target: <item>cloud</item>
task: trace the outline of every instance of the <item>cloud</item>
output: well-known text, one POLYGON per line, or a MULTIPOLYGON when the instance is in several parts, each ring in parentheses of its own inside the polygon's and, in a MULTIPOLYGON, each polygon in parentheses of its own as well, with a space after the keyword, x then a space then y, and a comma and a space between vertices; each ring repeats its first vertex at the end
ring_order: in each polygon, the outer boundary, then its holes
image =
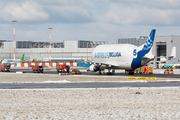
POLYGON ((180 1, 176 0, 113 0, 35 0, 9 0, 7 1, 0 1, 0 27, 1 25, 0 39, 13 39, 13 25, 12 20, 17 20, 16 27, 16 34, 17 40, 34 40, 38 41, 40 40, 44 41, 49 40, 49 32, 48 28, 51 27, 53 28, 52 33, 52 39, 56 41, 65 40, 78 40, 82 39, 87 40, 117 40, 118 38, 129 37, 137 37, 141 35, 148 35, 152 28, 157 28, 157 35, 179 34, 178 31, 180 23, 180 1))
POLYGON ((90 12, 81 8, 80 8, 77 6, 53 6, 53 9, 50 8, 52 7, 49 7, 50 15, 49 21, 53 22, 62 23, 88 23, 93 21, 93 17, 92 17, 90 12))
POLYGON ((25 1, 24 2, 16 3, 17 2, 8 3, 8 2, 3 5, 1 5, 0 15, 2 20, 9 21, 13 20, 22 21, 40 21, 47 20, 49 15, 44 11, 43 10, 43 9, 38 3, 25 1))
POLYGON ((168 1, 164 2, 161 0, 154 2, 156 1, 150 1, 146 3, 141 0, 137 0, 136 2, 132 2, 131 0, 128 0, 123 2, 116 1, 112 1, 116 3, 117 4, 111 4, 109 7, 108 11, 104 14, 104 18, 101 18, 106 20, 105 22, 112 24, 117 24, 122 25, 126 24, 129 25, 143 25, 150 26, 148 25, 160 26, 179 25, 180 25, 180 23, 178 20, 180 16, 180 9, 178 8, 175 9, 174 7, 178 6, 175 4, 180 4, 179 2, 173 1, 168 1), (164 5, 164 6, 168 6, 168 5, 170 6, 165 9, 164 7, 160 7, 164 5), (162 4, 158 4, 158 2, 160 3, 162 4))
POLYGON ((50 16, 48 22, 65 23, 89 23, 94 21, 94 16, 92 12, 91 11, 91 5, 92 7, 94 3, 91 2, 87 0, 86 2, 83 0, 73 0, 57 1, 55 0, 51 1, 43 0, 43 3, 44 7, 48 12, 50 16))

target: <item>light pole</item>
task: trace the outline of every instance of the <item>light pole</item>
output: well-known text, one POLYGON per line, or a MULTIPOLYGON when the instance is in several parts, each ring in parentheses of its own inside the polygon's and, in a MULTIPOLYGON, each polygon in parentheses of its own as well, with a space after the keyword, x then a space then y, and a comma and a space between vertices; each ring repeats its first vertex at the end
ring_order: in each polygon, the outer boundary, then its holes
POLYGON ((14 56, 14 68, 15 66, 15 22, 18 22, 14 20, 11 22, 14 22, 14 41, 13 41, 14 53, 13 52, 14 56))
POLYGON ((88 42, 86 42, 87 54, 87 62, 88 60, 88 42))
POLYGON ((47 28, 50 29, 50 63, 51 61, 51 29, 53 28, 47 28))

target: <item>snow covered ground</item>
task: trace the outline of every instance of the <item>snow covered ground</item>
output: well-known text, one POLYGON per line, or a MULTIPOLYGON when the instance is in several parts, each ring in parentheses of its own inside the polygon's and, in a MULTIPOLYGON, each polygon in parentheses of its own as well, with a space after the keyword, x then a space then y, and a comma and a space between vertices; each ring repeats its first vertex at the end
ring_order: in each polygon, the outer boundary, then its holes
POLYGON ((0 119, 13 119, 17 120, 22 119, 56 119, 74 119, 78 120, 82 119, 86 119, 93 120, 91 119, 104 120, 111 120, 118 119, 116 120, 124 119, 124 120, 128 119, 132 120, 133 119, 137 120, 142 119, 147 119, 176 120, 180 119, 180 88, 166 88, 154 89, 150 88, 144 89, 132 88, 134 89, 128 88, 130 89, 65 89, 43 90, 0 90, 0 97, 1 95, 0 104, 0 119))

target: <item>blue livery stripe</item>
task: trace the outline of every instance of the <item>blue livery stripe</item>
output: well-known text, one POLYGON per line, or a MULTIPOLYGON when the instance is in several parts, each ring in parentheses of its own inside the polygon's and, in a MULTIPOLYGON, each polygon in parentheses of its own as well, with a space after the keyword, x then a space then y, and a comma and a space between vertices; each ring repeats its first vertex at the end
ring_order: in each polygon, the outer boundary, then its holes
POLYGON ((137 69, 135 68, 141 67, 142 56, 143 58, 148 52, 149 54, 149 52, 151 49, 153 45, 154 41, 154 40, 156 29, 152 29, 152 30, 147 40, 142 49, 143 50, 138 51, 137 53, 137 57, 133 59, 132 63, 131 64, 131 68, 133 69, 137 69))

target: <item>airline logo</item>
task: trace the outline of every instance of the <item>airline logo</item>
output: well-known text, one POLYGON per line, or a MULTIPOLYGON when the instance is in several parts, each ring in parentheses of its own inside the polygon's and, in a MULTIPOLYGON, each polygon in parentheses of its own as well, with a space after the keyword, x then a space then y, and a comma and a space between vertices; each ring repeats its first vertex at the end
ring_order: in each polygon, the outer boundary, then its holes
POLYGON ((96 53, 95 54, 95 58, 104 58, 117 57, 122 57, 121 52, 98 52, 96 53))
POLYGON ((153 43, 155 35, 156 30, 154 29, 153 29, 150 34, 148 39, 144 45, 143 50, 148 51, 150 50, 153 45, 153 43))
POLYGON ((149 37, 145 44, 144 45, 143 50, 147 50, 151 49, 151 48, 153 44, 153 40, 149 37))

